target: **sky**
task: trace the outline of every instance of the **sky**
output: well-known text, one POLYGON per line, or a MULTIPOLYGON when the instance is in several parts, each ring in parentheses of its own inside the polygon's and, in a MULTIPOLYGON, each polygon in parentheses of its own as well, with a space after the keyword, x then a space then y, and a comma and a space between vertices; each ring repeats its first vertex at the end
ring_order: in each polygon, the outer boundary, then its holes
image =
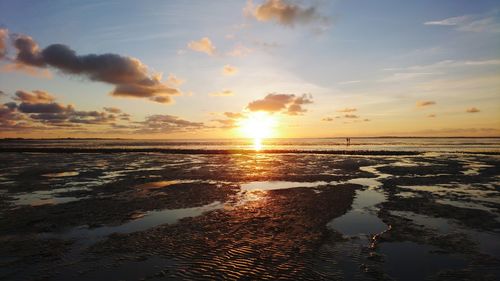
POLYGON ((54 138, 59 137, 179 138, 304 137, 409 136, 500 136, 500 2, 484 0, 422 0, 418 1, 366 0, 302 1, 298 0, 130 1, 16 1, 0 0, 0 137, 54 138))

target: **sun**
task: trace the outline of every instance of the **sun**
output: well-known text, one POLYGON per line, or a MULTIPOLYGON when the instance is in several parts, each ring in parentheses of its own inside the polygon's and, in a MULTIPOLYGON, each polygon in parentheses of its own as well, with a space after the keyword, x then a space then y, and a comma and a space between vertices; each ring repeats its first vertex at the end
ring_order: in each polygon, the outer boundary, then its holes
POLYGON ((247 118, 241 120, 239 126, 244 136, 250 138, 254 139, 254 149, 259 150, 262 148, 262 139, 267 138, 274 136, 274 130, 276 125, 276 121, 275 117, 265 112, 255 112, 249 114, 247 118))

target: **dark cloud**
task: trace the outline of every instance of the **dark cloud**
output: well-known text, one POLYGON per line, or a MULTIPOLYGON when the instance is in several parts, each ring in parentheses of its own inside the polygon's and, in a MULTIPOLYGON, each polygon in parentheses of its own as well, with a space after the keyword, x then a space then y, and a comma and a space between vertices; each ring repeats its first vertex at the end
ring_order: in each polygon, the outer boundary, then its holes
POLYGON ((261 100, 254 101, 248 104, 247 108, 251 111, 263 111, 271 113, 282 112, 286 114, 293 115, 299 115, 307 111, 301 106, 312 103, 312 96, 305 94, 299 97, 293 94, 269 94, 261 100))
POLYGON ((122 56, 115 54, 98 54, 79 55, 73 50, 66 45, 58 44, 54 44, 50 45, 44 49, 40 49, 38 45, 31 37, 23 35, 16 35, 14 39, 14 46, 17 50, 17 54, 14 60, 15 64, 22 66, 35 67, 41 68, 52 67, 64 73, 73 75, 82 76, 94 81, 98 81, 108 83, 114 85, 115 89, 110 93, 114 96, 124 97, 147 98, 153 101, 164 103, 168 103, 172 102, 171 96, 180 94, 179 90, 161 82, 161 75, 150 75, 148 67, 139 60, 135 58, 122 56))
POLYGON ((481 111, 479 109, 475 107, 470 107, 472 108, 469 108, 465 111, 468 113, 477 113, 481 111))
POLYGON ((104 109, 103 107, 104 111, 111 113, 117 114, 122 113, 121 109, 114 107, 104 107, 104 109))
POLYGON ((437 104, 436 103, 435 101, 418 101, 416 104, 417 107, 425 107, 433 105, 437 104))
POLYGON ((23 113, 61 113, 65 112, 71 108, 66 107, 61 104, 57 103, 26 103, 22 103, 18 105, 18 110, 23 113))
POLYGON ((354 114, 346 114, 342 117, 350 119, 355 119, 359 118, 359 116, 354 114))
POLYGON ((168 115, 151 115, 146 118, 144 122, 136 122, 141 127, 135 133, 164 133, 183 132, 202 129, 207 127, 203 123, 199 122, 193 122, 182 119, 176 116, 168 115))
POLYGON ((27 128, 25 120, 26 118, 24 115, 17 112, 17 107, 15 103, 7 103, 0 106, 0 128, 5 131, 10 130, 19 130, 27 128))
POLYGON ((130 119, 131 115, 126 113, 122 113, 118 115, 118 118, 123 121, 130 121, 130 119))
POLYGON ((320 120, 327 122, 331 122, 335 120, 334 119, 330 117, 325 117, 320 120))
POLYGON ((260 21, 273 21, 282 25, 289 26, 293 26, 297 24, 307 24, 316 21, 323 23, 327 23, 328 19, 318 13, 317 8, 313 6, 307 7, 303 7, 286 0, 266 0, 261 4, 254 4, 253 1, 249 0, 245 8, 245 13, 252 16, 260 21))
MULTIPOLYGON (((82 125, 109 125, 117 120, 117 116, 106 111, 81 111, 77 110, 71 105, 64 105, 55 101, 54 96, 49 93, 42 91, 36 90, 31 92, 23 91, 17 91, 13 99, 20 103, 12 102, 3 104, 0 111, 0 124, 2 128, 15 129, 47 129, 65 127, 79 127, 82 125)), ((129 114, 121 113, 119 118, 129 118, 129 114)))

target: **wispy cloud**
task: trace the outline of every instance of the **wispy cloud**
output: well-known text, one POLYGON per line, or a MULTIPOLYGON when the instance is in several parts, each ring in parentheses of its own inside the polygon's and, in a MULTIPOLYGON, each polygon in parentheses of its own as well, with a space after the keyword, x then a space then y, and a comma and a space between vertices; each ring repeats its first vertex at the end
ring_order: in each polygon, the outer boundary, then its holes
POLYGON ((234 46, 234 48, 228 52, 227 53, 228 56, 235 57, 244 57, 248 55, 253 52, 253 50, 241 44, 237 44, 239 45, 234 46))
POLYGON ((457 31, 474 32, 483 32, 500 33, 500 23, 497 17, 490 15, 464 15, 462 16, 452 17, 444 19, 424 22, 424 25, 447 26, 451 26, 455 27, 457 31))
POLYGON ((210 96, 219 97, 225 97, 234 96, 234 92, 230 90, 225 89, 225 90, 218 92, 214 92, 209 94, 210 96))
POLYGON ((427 100, 425 101, 418 101, 416 104, 416 106, 422 108, 422 107, 426 107, 431 106, 436 104, 436 102, 434 101, 427 100))
POLYGON ((359 83, 363 81, 359 80, 350 80, 348 81, 342 81, 337 83, 337 84, 342 85, 358 84, 359 83))
POLYGON ((356 112, 357 110, 357 108, 345 108, 337 110, 337 112, 345 113, 356 112))
POLYGON ((225 75, 234 75, 239 72, 238 68, 230 65, 224 65, 222 72, 225 75))
POLYGON ((478 113, 481 111, 477 108, 475 107, 471 107, 467 109, 466 112, 469 113, 478 113))

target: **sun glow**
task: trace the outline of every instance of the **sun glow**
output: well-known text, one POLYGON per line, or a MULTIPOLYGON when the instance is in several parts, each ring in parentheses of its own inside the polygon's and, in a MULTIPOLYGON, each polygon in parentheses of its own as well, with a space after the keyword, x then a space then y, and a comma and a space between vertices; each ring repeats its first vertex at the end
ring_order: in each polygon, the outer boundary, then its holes
POLYGON ((262 139, 267 138, 274 136, 274 129, 276 125, 276 119, 268 113, 264 112, 255 112, 257 113, 252 113, 245 119, 240 122, 240 128, 244 136, 250 138, 254 139, 254 149, 258 150, 262 149, 262 139))

